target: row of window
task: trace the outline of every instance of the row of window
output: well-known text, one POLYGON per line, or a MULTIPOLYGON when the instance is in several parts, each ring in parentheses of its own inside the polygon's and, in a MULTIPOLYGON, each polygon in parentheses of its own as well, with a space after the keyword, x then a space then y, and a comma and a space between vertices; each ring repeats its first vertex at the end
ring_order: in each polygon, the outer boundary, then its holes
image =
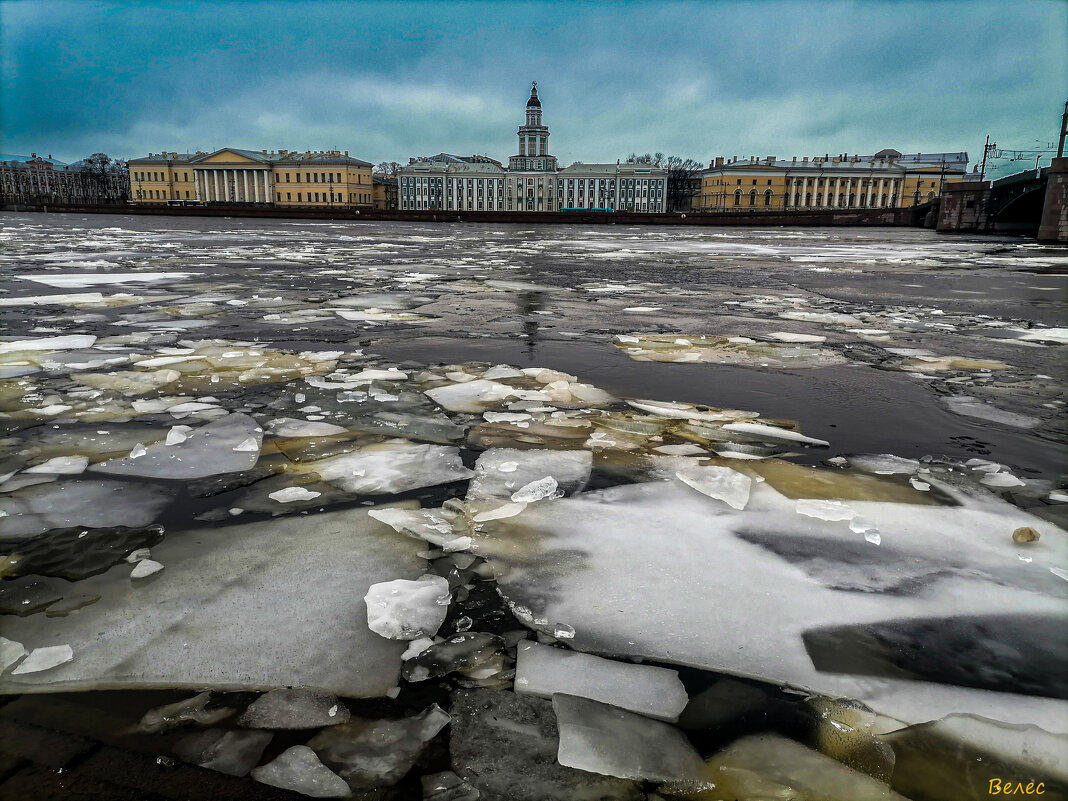
MULTIPOLYGON (((186 182, 190 180, 188 171, 181 173, 175 172, 172 178, 168 178, 166 172, 144 171, 134 171, 132 180, 139 181, 165 181, 169 180, 186 182)), ((304 183, 343 183, 341 173, 304 173, 304 183)), ((291 173, 287 172, 284 175, 284 182, 289 183, 293 182, 301 183, 301 173, 292 173, 293 177, 291 181, 291 173)), ((363 174, 357 173, 355 183, 362 183, 363 174)), ((282 172, 277 175, 277 181, 282 182, 282 172)))
MULTIPOLYGON (((795 194, 792 198, 790 193, 785 193, 782 198, 784 207, 788 206, 813 207, 824 207, 824 193, 795 194)), ((843 208, 855 208, 859 206, 867 206, 865 193, 840 193, 837 202, 837 206, 843 208)), ((896 205, 896 194, 873 196, 872 200, 876 207, 892 207, 896 205)), ((762 193, 763 206, 768 207, 772 206, 773 194, 772 190, 768 189, 762 193)), ((744 196, 742 190, 736 190, 733 194, 733 206, 742 206, 744 196)), ((756 206, 758 197, 757 189, 749 192, 747 196, 749 206, 756 206)), ((828 205, 833 204, 832 195, 827 194, 828 205)), ((929 199, 933 199, 933 191, 929 199)))
MULTIPOLYGON (((173 199, 190 199, 190 191, 184 191, 184 198, 181 191, 175 189, 169 196, 167 190, 138 190, 136 196, 140 199, 155 199, 160 200, 173 199)), ((296 202, 343 202, 344 193, 310 193, 297 192, 296 197, 296 202), (306 201, 303 197, 307 195, 306 201)), ((370 193, 349 193, 349 202, 369 204, 373 201, 370 193)), ((293 201, 293 193, 285 192, 285 201, 293 201)), ((282 192, 277 192, 276 196, 278 201, 282 201, 282 192)))

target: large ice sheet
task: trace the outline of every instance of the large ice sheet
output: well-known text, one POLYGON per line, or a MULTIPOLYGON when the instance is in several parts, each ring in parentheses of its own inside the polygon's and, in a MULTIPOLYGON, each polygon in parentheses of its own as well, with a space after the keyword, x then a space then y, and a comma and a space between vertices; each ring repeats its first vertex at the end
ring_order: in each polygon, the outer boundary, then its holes
POLYGON ((655 659, 799 686, 829 695, 859 698, 887 715, 911 723, 959 712, 975 712, 1014 723, 1034 723, 1055 732, 1068 729, 1068 704, 1052 698, 1006 692, 1028 681, 1040 688, 1056 681, 1047 672, 1059 657, 1047 648, 1035 663, 1021 636, 1005 630, 1032 623, 1035 630, 1064 619, 1067 584, 1049 569, 1067 563, 1063 531, 991 496, 966 496, 944 487, 961 505, 942 506, 850 500, 850 505, 882 531, 882 546, 870 544, 843 521, 831 522, 796 514, 794 502, 765 483, 754 484, 748 508, 742 513, 672 481, 619 487, 528 507, 516 517, 486 522, 476 534, 474 550, 492 561, 502 591, 525 622, 548 632, 565 625, 576 631, 571 644, 579 650, 655 659), (855 627, 852 648, 861 654, 835 672, 815 668, 804 638, 827 627, 855 627), (978 631, 983 621, 1012 612, 1001 628, 995 619, 969 653, 970 674, 964 677, 946 668, 959 662, 957 631, 978 631), (863 648, 888 621, 903 622, 894 642, 904 642, 902 663, 863 648), (1042 532, 1042 540, 1027 545, 1027 561, 1020 560, 1011 532, 1026 524, 1042 532))
POLYGON ((192 431, 184 440, 173 444, 159 443, 145 448, 143 453, 106 461, 92 466, 89 470, 107 474, 172 479, 192 479, 224 473, 244 471, 254 466, 259 457, 263 431, 254 419, 244 414, 232 413, 192 431))
POLYGON ((144 584, 131 582, 125 565, 78 583, 80 591, 101 595, 101 600, 65 618, 4 618, 5 635, 31 648, 69 642, 75 655, 71 662, 39 675, 3 676, 0 693, 167 687, 242 690, 299 687, 350 697, 380 697, 397 684, 405 643, 387 640, 369 630, 363 597, 372 583, 401 577, 414 579, 424 571, 425 563, 416 553, 424 547, 420 541, 400 535, 358 510, 283 518, 214 529, 171 533, 152 549, 152 556, 168 567, 144 584))

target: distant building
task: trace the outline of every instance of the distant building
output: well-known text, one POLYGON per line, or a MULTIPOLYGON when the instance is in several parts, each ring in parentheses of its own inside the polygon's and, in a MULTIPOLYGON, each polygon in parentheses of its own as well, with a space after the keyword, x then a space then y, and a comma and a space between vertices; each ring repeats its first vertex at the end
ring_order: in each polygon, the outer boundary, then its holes
POLYGON ((519 127, 517 153, 509 158, 508 166, 486 156, 461 157, 445 153, 411 160, 399 173, 400 208, 404 210, 531 211, 555 211, 572 208, 659 212, 665 209, 667 171, 661 168, 637 164, 584 164, 579 162, 560 170, 556 157, 549 152, 549 128, 543 124, 541 102, 534 82, 526 105, 524 124, 519 127))
POLYGON ((129 161, 132 200, 137 203, 154 204, 196 202, 209 203, 265 204, 286 207, 328 208, 333 206, 356 207, 371 207, 373 203, 372 164, 349 156, 348 151, 252 151, 225 147, 212 153, 189 153, 164 152, 129 161))
POLYGON ((700 188, 694 200, 694 209, 700 211, 719 211, 765 209, 874 208, 909 207, 930 201, 939 196, 945 183, 960 180, 967 170, 968 153, 922 153, 905 155, 891 148, 869 156, 851 155, 793 158, 788 161, 769 156, 761 160, 754 157, 747 160, 717 158, 701 175, 700 188))
POLYGON ((396 210, 398 206, 398 179, 393 176, 372 174, 372 189, 373 205, 375 209, 388 210, 396 210))
POLYGON ((83 162, 69 164, 33 153, 29 156, 0 154, 0 202, 6 204, 49 205, 112 203, 124 202, 128 197, 129 187, 126 171, 120 164, 96 165, 83 162))

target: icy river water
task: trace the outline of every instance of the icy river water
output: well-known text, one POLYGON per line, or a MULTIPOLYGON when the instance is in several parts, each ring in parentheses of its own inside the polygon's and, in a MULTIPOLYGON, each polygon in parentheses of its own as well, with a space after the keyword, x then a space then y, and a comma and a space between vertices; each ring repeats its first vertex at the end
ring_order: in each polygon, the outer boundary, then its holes
POLYGON ((990 781, 1043 783, 1046 798, 1068 793, 1068 490, 1065 486, 1068 253, 1019 239, 946 236, 915 229, 658 228, 160 218, 0 213, 0 610, 0 716, 155 757, 160 772, 185 762, 240 779, 243 796, 462 799, 929 799, 989 797, 990 781))

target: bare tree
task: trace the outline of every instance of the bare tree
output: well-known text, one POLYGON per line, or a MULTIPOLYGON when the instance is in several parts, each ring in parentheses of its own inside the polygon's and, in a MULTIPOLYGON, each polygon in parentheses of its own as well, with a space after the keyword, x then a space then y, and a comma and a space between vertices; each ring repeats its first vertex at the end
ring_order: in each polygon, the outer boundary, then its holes
POLYGON ((653 166, 667 170, 666 207, 668 211, 689 211, 692 207, 692 198, 699 192, 700 178, 699 173, 704 168, 704 164, 693 159, 665 155, 661 152, 639 155, 632 152, 625 158, 624 163, 653 166))
POLYGON ((700 171, 704 169, 704 164, 693 159, 673 156, 667 158, 664 164, 668 172, 666 191, 666 205, 668 211, 677 212, 688 211, 692 209, 693 197, 699 193, 700 187, 700 171))
POLYGON ((397 176, 400 170, 402 165, 395 161, 388 162, 384 161, 378 164, 374 169, 374 173, 391 177, 397 176))

